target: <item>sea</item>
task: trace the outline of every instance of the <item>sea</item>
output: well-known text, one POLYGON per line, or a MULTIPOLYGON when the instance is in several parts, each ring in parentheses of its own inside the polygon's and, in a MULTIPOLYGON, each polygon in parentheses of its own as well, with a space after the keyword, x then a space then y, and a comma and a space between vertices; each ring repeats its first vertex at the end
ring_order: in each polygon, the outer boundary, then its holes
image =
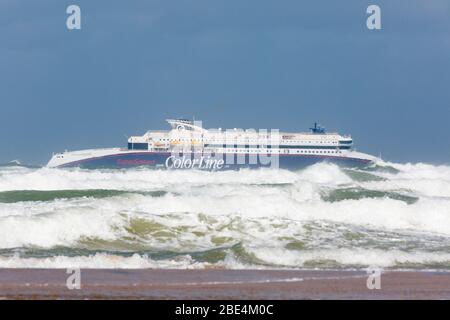
POLYGON ((298 171, 265 169, 230 171, 160 170, 144 168, 117 170, 60 169, 22 165, 14 163, 0 165, 0 268, 132 268, 181 269, 342 269, 349 270, 371 268, 407 270, 450 270, 450 166, 419 163, 400 164, 381 162, 363 169, 344 169, 330 163, 319 163, 298 171))

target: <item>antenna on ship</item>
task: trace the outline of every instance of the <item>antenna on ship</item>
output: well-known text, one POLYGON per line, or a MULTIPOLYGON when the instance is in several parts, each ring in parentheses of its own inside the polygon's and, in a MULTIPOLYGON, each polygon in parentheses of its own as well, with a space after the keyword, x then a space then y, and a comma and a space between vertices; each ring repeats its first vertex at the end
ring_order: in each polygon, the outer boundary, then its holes
POLYGON ((320 125, 316 122, 315 122, 313 127, 310 128, 311 132, 316 134, 325 133, 325 128, 320 125))

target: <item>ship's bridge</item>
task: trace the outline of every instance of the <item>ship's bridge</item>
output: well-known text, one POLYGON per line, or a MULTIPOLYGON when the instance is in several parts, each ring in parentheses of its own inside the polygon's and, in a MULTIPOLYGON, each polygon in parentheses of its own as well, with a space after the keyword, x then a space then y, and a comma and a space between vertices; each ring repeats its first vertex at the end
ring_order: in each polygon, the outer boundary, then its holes
POLYGON ((128 138, 128 149, 131 150, 148 150, 148 140, 145 135, 143 136, 132 136, 128 138))
POLYGON ((191 131, 195 131, 204 132, 208 130, 202 128, 201 121, 194 121, 183 119, 167 119, 166 121, 168 122, 173 130, 184 131, 184 130, 191 131))

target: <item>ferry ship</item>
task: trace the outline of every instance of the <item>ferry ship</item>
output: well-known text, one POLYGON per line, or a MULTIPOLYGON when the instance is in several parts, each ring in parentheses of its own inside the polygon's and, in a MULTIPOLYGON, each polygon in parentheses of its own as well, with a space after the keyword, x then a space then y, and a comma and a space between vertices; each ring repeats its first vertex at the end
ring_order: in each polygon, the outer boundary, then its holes
POLYGON ((52 167, 78 167, 90 169, 107 168, 147 167, 173 169, 196 169, 217 170, 266 167, 296 170, 323 161, 337 164, 344 167, 365 167, 377 159, 373 156, 354 150, 351 136, 329 133, 322 127, 316 123, 309 132, 289 133, 276 130, 226 129, 204 129, 200 121, 194 121, 182 119, 168 119, 171 130, 148 131, 142 136, 129 136, 127 147, 123 148, 91 149, 78 151, 67 151, 53 155, 47 166, 52 167))

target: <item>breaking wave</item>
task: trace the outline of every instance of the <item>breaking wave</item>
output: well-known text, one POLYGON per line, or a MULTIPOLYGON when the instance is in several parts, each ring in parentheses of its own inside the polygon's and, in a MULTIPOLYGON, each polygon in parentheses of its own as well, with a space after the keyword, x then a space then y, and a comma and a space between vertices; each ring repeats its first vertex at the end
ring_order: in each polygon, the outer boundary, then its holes
POLYGON ((332 164, 320 163, 297 172, 267 169, 213 172, 136 169, 130 170, 94 170, 41 168, 12 165, 0 166, 0 267, 31 267, 172 268, 363 268, 370 266, 389 268, 450 269, 450 167, 424 164, 400 164, 386 163, 362 170, 342 169, 332 164))

